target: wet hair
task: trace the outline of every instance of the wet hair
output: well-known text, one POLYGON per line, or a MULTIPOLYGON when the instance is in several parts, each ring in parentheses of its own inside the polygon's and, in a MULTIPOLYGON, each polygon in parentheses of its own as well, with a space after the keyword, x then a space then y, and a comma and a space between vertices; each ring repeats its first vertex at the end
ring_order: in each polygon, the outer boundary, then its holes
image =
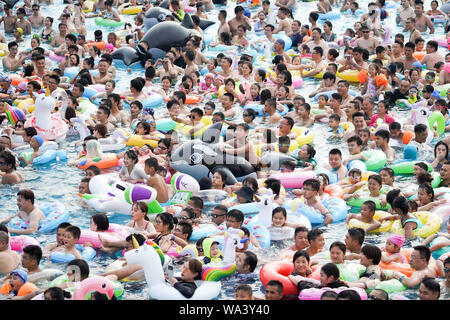
POLYGON ((55 286, 56 287, 51 287, 45 290, 44 292, 44 296, 47 295, 49 295, 52 301, 53 300, 60 300, 69 299, 72 297, 71 293, 60 288, 55 286))
POLYGON ((409 210, 408 203, 407 199, 403 196, 399 196, 394 199, 392 206, 394 209, 398 209, 401 210, 402 214, 407 214, 409 210))
POLYGON ((322 230, 318 228, 314 228, 308 232, 308 242, 310 242, 314 240, 318 237, 323 234, 323 232, 322 230))
POLYGON ((354 290, 352 289, 348 289, 340 292, 339 293, 337 296, 337 300, 341 299, 344 300, 361 300, 361 299, 360 295, 354 290))
POLYGON ((353 239, 351 240, 357 240, 360 245, 362 245, 364 241, 365 237, 365 233, 364 229, 360 228, 350 228, 348 231, 349 236, 353 239))
POLYGON ((311 187, 313 191, 319 191, 320 187, 320 182, 318 180, 314 179, 308 179, 304 181, 303 186, 309 186, 311 187))
POLYGON ((70 226, 65 229, 65 232, 69 232, 75 239, 79 239, 81 235, 81 231, 79 227, 75 226, 70 226))
POLYGON ((5 161, 7 165, 11 165, 11 168, 14 170, 16 170, 16 160, 14 156, 13 156, 11 152, 5 150, 0 152, 0 158, 3 158, 5 161))
POLYGON ((346 251, 346 247, 345 243, 344 243, 340 241, 336 241, 331 244, 329 249, 331 250, 334 247, 336 247, 340 249, 344 254, 345 256, 346 251))
POLYGON ((88 263, 85 260, 81 259, 74 259, 68 263, 67 268, 68 270, 72 270, 74 274, 75 273, 79 273, 80 277, 80 280, 83 280, 89 277, 89 275, 90 271, 88 263), (76 268, 71 268, 71 266, 73 266, 76 268))
POLYGON ((125 152, 125 154, 129 159, 133 160, 135 164, 137 164, 139 160, 137 152, 134 150, 130 149, 125 152))
POLYGON ((145 220, 149 221, 149 219, 147 215, 148 209, 148 208, 147 204, 143 201, 137 201, 132 204, 132 207, 136 206, 145 214, 144 217, 145 220))
POLYGON ((42 249, 39 247, 41 246, 33 245, 29 245, 23 248, 23 253, 27 253, 30 256, 39 264, 40 261, 42 257, 42 249))
POLYGON ((435 200, 434 199, 434 190, 431 185, 427 183, 424 183, 419 185, 419 189, 420 189, 424 190, 429 196, 431 193, 431 201, 435 200))
POLYGON ((300 250, 298 251, 294 254, 292 262, 295 263, 296 259, 300 257, 305 257, 309 264, 310 260, 310 257, 308 253, 304 250, 300 250))
POLYGON ((228 212, 227 211, 226 218, 231 217, 235 219, 239 222, 243 222, 244 220, 244 215, 241 210, 235 209, 233 209, 228 212))
POLYGON ((374 213, 376 209, 376 205, 374 201, 370 200, 368 200, 364 202, 363 205, 366 205, 370 211, 374 213))
POLYGON ((361 249, 361 253, 363 253, 367 258, 372 260, 374 265, 378 265, 381 259, 382 255, 380 248, 375 245, 369 244, 365 244, 361 249))
POLYGON ((155 218, 155 219, 157 218, 161 219, 162 223, 169 226, 169 230, 172 230, 174 226, 175 223, 178 222, 171 214, 166 212, 161 212, 163 213, 159 213, 155 218))
POLYGON ((107 215, 104 213, 96 213, 98 214, 94 214, 91 218, 92 220, 97 226, 98 231, 107 231, 109 228, 109 221, 107 215))
MULTIPOLYGON (((22 197, 26 200, 30 200, 33 205, 35 199, 33 191, 29 189, 21 189, 17 194, 18 198, 20 196, 22 197)), ((0 155, 0 157, 3 157, 1 154, 0 155)))
POLYGON ((426 246, 422 245, 418 245, 418 246, 413 247, 414 250, 419 251, 420 255, 420 258, 425 259, 427 262, 428 263, 430 259, 431 255, 431 253, 430 249, 426 246))

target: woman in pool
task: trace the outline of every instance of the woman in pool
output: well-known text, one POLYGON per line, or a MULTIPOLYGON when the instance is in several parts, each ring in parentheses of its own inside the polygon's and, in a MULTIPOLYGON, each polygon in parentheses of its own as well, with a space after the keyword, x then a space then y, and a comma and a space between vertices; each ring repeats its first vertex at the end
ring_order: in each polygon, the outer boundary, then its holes
POLYGON ((123 158, 123 165, 119 173, 121 180, 131 183, 135 184, 136 183, 145 183, 147 179, 147 175, 145 173, 144 168, 140 165, 138 165, 139 160, 137 152, 133 150, 127 150, 123 158))

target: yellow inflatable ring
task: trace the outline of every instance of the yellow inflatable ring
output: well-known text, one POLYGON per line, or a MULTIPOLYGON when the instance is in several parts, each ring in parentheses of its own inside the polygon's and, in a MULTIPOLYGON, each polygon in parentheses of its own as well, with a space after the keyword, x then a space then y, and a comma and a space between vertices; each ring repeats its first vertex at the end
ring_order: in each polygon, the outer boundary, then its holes
POLYGON ((357 70, 344 70, 346 71, 336 73, 336 77, 340 78, 341 79, 346 80, 353 83, 359 83, 360 81, 358 77, 359 71, 357 70))
MULTIPOLYGON (((297 138, 296 136, 295 140, 298 144, 298 148, 306 144, 312 143, 315 137, 315 134, 313 130, 309 128, 303 127, 295 127, 295 126, 290 130, 293 132, 297 133, 297 138)), ((292 148, 293 144, 291 141, 291 146, 292 148)), ((292 150, 293 152, 296 148, 292 150)))
MULTIPOLYGON (((380 227, 374 230, 368 232, 372 233, 376 233, 387 232, 391 229, 393 222, 392 220, 387 220, 383 221, 380 227)), ((348 229, 355 228, 361 228, 365 231, 370 225, 370 224, 362 222, 356 219, 351 219, 348 224, 348 229)), ((385 217, 390 216, 390 214, 384 211, 376 211, 374 217, 375 221, 379 221, 380 218, 384 218, 385 217)))
MULTIPOLYGON (((417 217, 424 225, 420 228, 415 229, 413 233, 414 236, 425 238, 435 233, 439 230, 441 222, 440 217, 436 214, 431 212, 426 211, 416 212, 412 214, 417 217)), ((401 225, 400 220, 395 220, 392 225, 391 230, 392 233, 404 235, 405 234, 404 230, 401 225)))
POLYGON ((132 15, 138 14, 138 13, 142 12, 142 7, 138 6, 129 6, 131 7, 124 8, 121 12, 121 14, 132 15))
MULTIPOLYGON (((194 132, 193 135, 195 137, 201 136, 206 129, 212 124, 212 117, 210 116, 203 116, 200 121, 206 125, 202 127, 202 128, 194 132)), ((183 124, 184 123, 178 123, 175 127, 176 132, 177 131, 182 131, 180 132, 184 135, 188 135, 190 130, 193 128, 192 126, 183 124)))
POLYGON ((88 0, 86 1, 85 2, 85 3, 88 8, 89 9, 82 9, 83 14, 84 13, 88 13, 93 12, 94 3, 96 2, 88 0))
MULTIPOLYGON (((136 146, 141 147, 147 144, 154 148, 158 146, 158 142, 157 140, 147 139, 143 139, 142 136, 133 134, 126 132, 122 129, 116 129, 120 131, 123 136, 128 137, 128 139, 126 142, 126 146, 136 146)), ((156 131, 152 133, 152 134, 163 139, 165 136, 161 133, 157 131, 156 131)))
POLYGON ((29 113, 33 112, 35 109, 35 107, 34 102, 32 98, 26 98, 28 99, 20 100, 16 100, 17 102, 17 107, 22 110, 26 109, 28 112, 29 113))

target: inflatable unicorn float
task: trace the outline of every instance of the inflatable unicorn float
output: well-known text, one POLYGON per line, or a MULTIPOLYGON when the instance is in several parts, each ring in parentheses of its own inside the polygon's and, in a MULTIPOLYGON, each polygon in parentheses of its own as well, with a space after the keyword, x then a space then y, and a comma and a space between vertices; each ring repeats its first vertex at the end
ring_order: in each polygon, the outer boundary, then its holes
POLYGON ((149 214, 154 213, 159 213, 163 211, 156 199, 157 191, 153 188, 143 184, 130 184, 114 178, 110 176, 98 175, 89 180, 89 188, 92 194, 79 194, 80 198, 93 209, 99 212, 112 212, 126 214, 130 214, 132 205, 135 201, 143 201, 147 203, 149 214))
POLYGON ((181 294, 178 290, 165 281, 163 266, 165 258, 158 246, 153 241, 148 241, 140 247, 134 238, 133 242, 135 249, 126 252, 124 256, 128 264, 136 264, 141 265, 144 271, 145 277, 148 287, 148 292, 151 299, 164 300, 209 300, 217 297, 220 293, 221 285, 221 281, 196 281, 197 287, 193 296, 188 299, 181 294))
MULTIPOLYGON (((289 231, 285 228, 280 229, 272 227, 272 212, 278 205, 273 202, 275 196, 271 189, 266 189, 265 193, 255 197, 257 200, 256 205, 259 209, 259 214, 250 219, 245 219, 243 225, 251 231, 254 230, 267 228, 270 232, 270 239, 275 240, 292 239, 294 236, 294 229, 289 231)), ((311 223, 307 217, 298 213, 288 211, 286 221, 303 225, 309 230, 311 230, 311 223)))
POLYGON ((27 119, 25 123, 25 127, 34 127, 39 135, 45 140, 51 140, 60 141, 64 140, 68 131, 68 125, 61 118, 56 115, 51 115, 56 103, 53 97, 50 96, 48 89, 47 89, 45 94, 40 94, 34 93, 36 98, 35 103, 35 115, 27 119))

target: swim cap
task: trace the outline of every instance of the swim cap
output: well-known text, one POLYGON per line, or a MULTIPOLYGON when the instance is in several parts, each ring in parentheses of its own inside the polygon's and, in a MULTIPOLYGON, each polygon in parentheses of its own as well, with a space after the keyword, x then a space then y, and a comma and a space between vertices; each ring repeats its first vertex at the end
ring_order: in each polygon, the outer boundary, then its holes
POLYGON ((38 135, 35 135, 31 138, 34 138, 39 144, 39 146, 43 146, 42 145, 44 141, 42 137, 38 135))
POLYGON ((18 269, 14 269, 10 274, 12 276, 14 276, 20 279, 24 285, 27 281, 27 272, 23 270, 18 269))
POLYGON ((214 79, 214 75, 211 73, 207 73, 205 76, 205 78, 209 77, 214 79))
POLYGON ((285 41, 282 39, 278 39, 275 41, 279 43, 283 46, 285 46, 285 41))
POLYGON ((218 77, 217 75, 215 79, 218 80, 222 81, 223 82, 224 81, 224 77, 220 75, 218 75, 218 77))
POLYGON ((399 247, 400 248, 401 248, 405 240, 404 236, 400 235, 393 235, 386 240, 388 240, 399 247))

